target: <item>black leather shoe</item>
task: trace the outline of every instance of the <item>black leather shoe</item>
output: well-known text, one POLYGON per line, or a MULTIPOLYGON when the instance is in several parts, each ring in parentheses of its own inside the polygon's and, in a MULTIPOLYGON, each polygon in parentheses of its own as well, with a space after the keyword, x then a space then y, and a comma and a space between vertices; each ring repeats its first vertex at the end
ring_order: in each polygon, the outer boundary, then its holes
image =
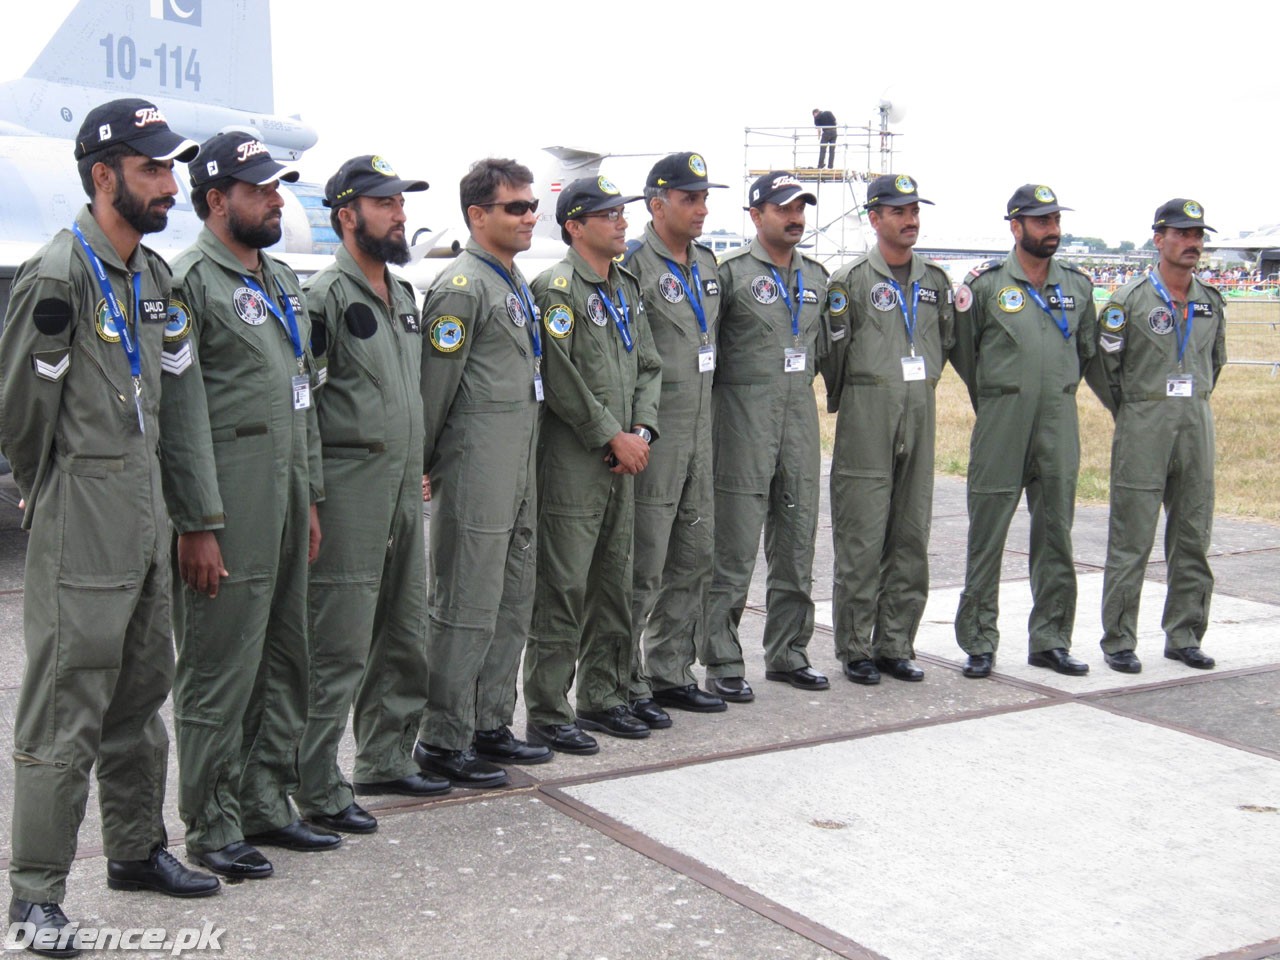
POLYGON ((553 751, 542 745, 532 745, 515 737, 506 725, 495 730, 487 731, 476 731, 474 742, 475 754, 482 759, 501 764, 532 765, 548 762, 553 759, 553 751))
POLYGON ((1080 676, 1089 673, 1089 665, 1071 656, 1065 648, 1055 648, 1048 650, 1029 654, 1027 663, 1031 665, 1051 669, 1060 674, 1072 676, 1080 676))
POLYGON ((157 846, 146 860, 131 861, 107 859, 107 884, 109 888, 122 891, 151 890, 175 897, 188 898, 209 896, 218 892, 222 886, 216 877, 187 868, 162 846, 157 846))
POLYGON ((766 671, 766 679, 772 681, 785 682, 796 688, 809 691, 826 690, 829 686, 829 681, 825 676, 815 671, 809 666, 787 671, 766 671))
POLYGON ((316 852, 334 849, 341 845, 344 839, 340 834, 305 823, 300 818, 282 827, 245 836, 246 842, 256 845, 275 846, 302 852, 316 852))
POLYGON ((899 658, 876 657, 875 664, 881 672, 901 681, 914 682, 923 681, 925 672, 911 659, 899 658))
POLYGON ((1110 668, 1118 672, 1137 674, 1141 672, 1142 668, 1141 662, 1133 650, 1122 650, 1113 654, 1104 652, 1104 660, 1110 668))
POLYGON ((723 677, 713 678, 709 677, 706 681, 706 691, 729 702, 740 703, 747 703, 754 700, 754 693, 748 682, 742 677, 723 677))
POLYGON ((317 814, 306 817, 308 822, 331 831, 358 834, 371 834, 377 830, 378 824, 376 818, 354 802, 336 814, 317 814))
POLYGON ((881 677, 880 673, 873 661, 864 659, 846 663, 843 668, 845 676, 852 682, 864 685, 876 685, 880 683, 881 677))
POLYGON ((590 730, 603 732, 612 736, 627 739, 642 739, 650 736, 650 729, 646 723, 633 715, 627 707, 620 705, 605 710, 595 711, 580 711, 577 715, 578 726, 590 730))
POLYGON ((35 926, 28 950, 38 955, 59 958, 80 956, 81 951, 70 944, 75 931, 68 931, 64 946, 58 947, 64 931, 71 923, 57 903, 36 903, 15 897, 11 897, 9 912, 10 924, 27 923, 35 926))
POLYGON ((672 727, 672 720, 669 714, 657 703, 655 698, 650 697, 635 700, 630 702, 629 707, 631 714, 642 721, 651 729, 664 729, 672 727))
POLYGON ((722 697, 703 692, 694 684, 654 691, 653 699, 665 707, 688 711, 706 713, 727 711, 727 704, 722 697))
POLYGON ((509 775, 502 768, 478 757, 474 749, 450 750, 435 747, 418 740, 413 751, 414 759, 423 770, 439 776, 456 785, 477 789, 485 789, 506 786, 509 782, 509 775))
POLYGON ((1165 649, 1164 656, 1168 659, 1181 661, 1188 666, 1198 669, 1210 669, 1214 668, 1216 661, 1211 657, 1205 654, 1198 647, 1185 647, 1173 650, 1165 649))
POLYGON ((558 752, 580 755, 589 755, 597 753, 599 748, 596 740, 582 731, 577 723, 536 725, 532 723, 526 723, 526 734, 529 739, 540 743, 558 752))
POLYGON ((254 847, 243 841, 236 841, 218 850, 199 853, 188 850, 188 858, 215 873, 231 879, 259 879, 269 877, 273 874, 273 867, 269 860, 254 847))
MULTIPOLYGON (((395 780, 372 783, 353 783, 354 793, 358 796, 383 795, 397 795, 415 797, 439 796, 448 793, 452 787, 448 779, 426 773, 416 773, 395 780)), ((414 760, 418 760, 415 747, 414 760)))
POLYGON ((962 671, 964 677, 971 678, 985 678, 990 676, 994 663, 994 653, 989 653, 968 654, 966 663, 962 671))

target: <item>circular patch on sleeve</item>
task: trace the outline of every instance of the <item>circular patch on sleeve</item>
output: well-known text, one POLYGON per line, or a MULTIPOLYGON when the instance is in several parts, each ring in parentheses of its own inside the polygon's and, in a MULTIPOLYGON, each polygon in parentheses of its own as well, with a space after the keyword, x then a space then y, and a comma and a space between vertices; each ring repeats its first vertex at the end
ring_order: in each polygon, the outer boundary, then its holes
POLYGON ((68 301, 55 298, 46 298, 37 303, 33 312, 33 322, 40 333, 51 336, 59 334, 67 328, 72 318, 72 312, 68 301))
POLYGON ((828 298, 828 305, 830 316, 840 316, 847 310, 848 304, 848 298, 846 293, 842 288, 833 286, 829 291, 828 298))
POLYGON ((191 323, 191 313, 189 307, 184 303, 175 299, 170 299, 167 310, 167 314, 164 332, 164 341, 170 343, 180 341, 186 337, 190 331, 191 323))
POLYGON ((364 302, 352 302, 345 311, 344 316, 348 329, 354 336, 360 339, 367 339, 374 335, 377 328, 377 321, 372 309, 364 302))
POLYGON ((954 303, 956 310, 960 312, 967 312, 972 305, 973 299, 972 289, 966 284, 961 284, 955 292, 954 303))
POLYGON ((1025 294, 1020 288, 1013 286, 1008 286, 1001 289, 997 297, 997 302, 1001 310, 1008 313, 1019 312, 1025 306, 1025 294))
POLYGON ((1105 308, 1100 319, 1100 323, 1103 329, 1109 332, 1117 333, 1125 329, 1126 323, 1125 311, 1121 306, 1112 304, 1105 308))
POLYGON ((465 326, 459 318, 447 315, 436 318, 432 323, 429 330, 429 337, 433 346, 437 351, 448 354, 457 351, 465 341, 465 326))
POLYGON ((565 304, 556 304, 547 309, 544 315, 544 324, 549 334, 558 340, 566 337, 572 332, 574 321, 572 310, 565 304))

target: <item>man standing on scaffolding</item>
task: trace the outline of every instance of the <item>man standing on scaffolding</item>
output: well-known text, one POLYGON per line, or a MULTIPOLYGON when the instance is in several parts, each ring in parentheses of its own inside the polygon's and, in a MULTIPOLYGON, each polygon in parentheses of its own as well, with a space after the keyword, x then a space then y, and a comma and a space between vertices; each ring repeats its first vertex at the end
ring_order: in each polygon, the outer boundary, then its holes
POLYGON ((826 168, 833 169, 836 137, 836 118, 831 111, 814 108, 812 112, 814 125, 818 127, 820 132, 820 147, 817 168, 822 170, 825 161, 826 168))

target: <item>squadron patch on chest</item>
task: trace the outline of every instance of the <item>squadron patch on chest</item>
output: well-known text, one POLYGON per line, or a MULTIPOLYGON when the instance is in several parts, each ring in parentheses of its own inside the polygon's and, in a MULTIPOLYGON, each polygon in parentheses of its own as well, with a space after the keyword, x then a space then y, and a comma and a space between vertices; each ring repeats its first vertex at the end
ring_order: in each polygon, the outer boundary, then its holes
POLYGON ((1152 309, 1148 316, 1149 327, 1153 333, 1163 336, 1169 334, 1174 328, 1174 319, 1170 310, 1162 305, 1152 309))
MULTIPOLYGON (((100 338, 108 342, 115 343, 120 341, 120 330, 117 322, 105 299, 100 300, 95 310, 95 327, 100 338)), ((117 297, 116 303, 120 311, 120 315, 124 316, 124 306, 117 297)))
POLYGON ((1001 289, 997 297, 998 306, 1004 313, 1016 313, 1023 309, 1026 300, 1024 292, 1016 286, 1008 286, 1001 289))
POLYGON ((237 316, 249 325, 257 326, 265 322, 268 312, 263 296, 257 291, 243 285, 235 290, 232 297, 233 307, 237 316))
POLYGON ((524 327, 527 321, 525 311, 519 297, 512 293, 508 293, 505 302, 506 310, 510 319, 518 327, 524 327))
POLYGON ((749 288, 752 295, 759 303, 767 305, 776 302, 779 297, 779 289, 777 284, 771 277, 760 275, 752 280, 749 288))
POLYGON ((890 311, 896 307, 898 300, 897 293, 891 284, 884 282, 878 282, 870 289, 869 296, 871 306, 880 311, 890 311))
POLYGON ((587 300, 587 313, 590 320, 598 326, 605 326, 608 319, 606 309, 602 297, 597 293, 591 293, 587 300))
POLYGON ((678 278, 672 272, 665 272, 658 278, 658 288, 663 299, 672 304, 680 303, 685 297, 683 287, 678 278))

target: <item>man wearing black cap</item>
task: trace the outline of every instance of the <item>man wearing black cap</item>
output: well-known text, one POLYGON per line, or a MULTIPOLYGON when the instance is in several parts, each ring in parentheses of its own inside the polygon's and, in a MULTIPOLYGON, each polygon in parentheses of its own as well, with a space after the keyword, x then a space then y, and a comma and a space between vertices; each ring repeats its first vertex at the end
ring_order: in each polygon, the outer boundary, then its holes
POLYGON ((817 525, 821 463, 817 412, 812 385, 817 363, 830 349, 826 269, 796 249, 805 232, 805 207, 817 201, 790 173, 773 170, 754 181, 749 190, 750 216, 758 234, 751 244, 728 253, 719 267, 722 302, 713 397, 715 540, 713 579, 709 597, 705 658, 708 692, 734 702, 749 702, 755 696, 746 679, 739 630, 763 529, 767 564, 767 616, 764 635, 766 678, 807 690, 828 689, 828 680, 810 667, 806 649, 813 632, 812 565, 817 525))
POLYGON ((180 812, 185 822, 188 855, 216 872, 237 879, 269 876, 273 865, 248 841, 303 850, 327 849, 341 844, 341 836, 297 820, 288 797, 296 783, 297 746, 305 725, 308 691, 307 566, 320 547, 316 502, 323 499, 319 438, 313 395, 316 381, 308 314, 293 270, 261 251, 282 237, 280 181, 298 176, 274 161, 264 144, 245 133, 221 133, 205 142, 191 164, 192 202, 205 227, 194 245, 176 257, 170 313, 190 325, 195 366, 174 363, 166 381, 162 416, 165 492, 177 537, 175 563, 183 584, 175 593, 175 630, 179 655, 174 694, 180 777, 180 812))
POLYGON ((917 184, 910 176, 889 174, 875 179, 868 187, 866 206, 878 242, 869 253, 834 274, 827 294, 834 347, 824 368, 830 412, 838 412, 830 483, 835 557, 833 611, 836 652, 850 681, 867 685, 879 683, 881 670, 902 681, 920 681, 925 674, 914 662, 914 640, 928 595, 928 547, 933 491, 936 384, 954 337, 951 284, 942 268, 912 252, 918 238, 920 203, 933 204, 919 196, 917 184))
POLYGON ((1211 669, 1216 662, 1199 648, 1207 627, 1213 578, 1208 559, 1214 503, 1214 428, 1209 399, 1226 360, 1224 301, 1216 289, 1198 280, 1194 272, 1204 248, 1204 209, 1194 200, 1176 197, 1155 211, 1153 241, 1160 258, 1151 273, 1117 290, 1100 316, 1097 352, 1088 369, 1089 384, 1116 418, 1111 463, 1109 535, 1102 610, 1104 634, 1101 643, 1107 664, 1118 672, 1139 673, 1142 665, 1135 652, 1137 621, 1144 576, 1163 503, 1166 514, 1165 552, 1167 589, 1162 625, 1166 636, 1164 656, 1198 669, 1211 669))
POLYGON ((649 172, 644 198, 652 218, 642 240, 629 243, 624 265, 639 278, 647 320, 662 363, 662 392, 658 417, 663 426, 663 442, 651 449, 648 467, 635 478, 635 534, 633 618, 634 649, 630 694, 632 711, 654 729, 671 725, 662 705, 697 712, 724 711, 724 700, 700 690, 691 669, 705 633, 704 614, 714 546, 714 517, 711 454, 711 398, 720 298, 716 259, 710 250, 696 243, 706 217, 709 189, 725 186, 708 182, 706 163, 698 153, 676 153, 659 160, 649 172))
POLYGON ((1089 665, 1069 655, 1077 595, 1071 536, 1079 458, 1076 389, 1095 347, 1097 322, 1089 274, 1052 258, 1060 242, 1060 205, 1050 187, 1028 183, 1014 192, 1006 208, 1016 246, 1008 257, 972 271, 956 293, 956 343, 950 359, 967 387, 976 413, 968 473, 969 532, 965 583, 955 621, 957 643, 968 655, 963 675, 973 678, 989 677, 998 645, 998 597, 1002 557, 1009 525, 1025 488, 1030 519, 1030 573, 1033 607, 1029 620, 1029 664, 1072 676, 1087 674, 1089 665))
POLYGON ((410 258, 405 233, 404 193, 428 189, 425 181, 401 179, 385 158, 365 154, 345 162, 326 184, 324 200, 341 243, 334 263, 304 284, 311 321, 311 346, 325 385, 316 402, 323 458, 325 500, 317 506, 324 537, 309 579, 311 677, 307 724, 299 749, 297 804, 305 819, 330 829, 363 834, 376 830, 377 821, 354 801, 355 794, 389 793, 423 797, 448 791, 448 781, 420 773, 411 755, 425 697, 425 566, 421 488, 423 431, 420 380, 422 334, 412 284, 391 275, 387 263, 402 265, 410 258), (337 752, 354 699, 355 788, 337 768, 337 752))
POLYGON ((88 112, 73 151, 90 204, 17 272, 0 343, 0 442, 26 506, 22 527, 28 530, 24 624, 26 666, 14 721, 15 768, 9 921, 37 927, 36 953, 73 957, 78 951, 56 941, 69 922, 60 909, 88 792, 91 767, 97 768, 109 886, 116 889, 152 889, 175 896, 201 896, 218 891, 217 879, 190 871, 168 854, 162 813, 169 739, 159 712, 173 682, 168 519, 160 491, 157 452, 162 346, 172 331, 166 324, 171 272, 160 257, 139 243, 144 234, 162 231, 177 191, 172 162, 191 159, 197 146, 170 130, 162 114, 146 100, 112 100, 88 112))
POLYGON ((647 467, 650 444, 657 440, 657 410, 661 392, 661 363, 654 346, 636 278, 614 261, 626 249, 624 205, 642 198, 624 195, 604 176, 575 180, 560 193, 555 216, 570 249, 564 261, 534 279, 533 292, 541 311, 546 361, 544 372, 546 407, 538 451, 539 545, 533 619, 524 662, 524 686, 530 738, 559 751, 594 754, 598 745, 582 728, 626 738, 647 738, 651 728, 629 710, 632 628, 633 477, 647 467), (567 700, 577 669, 576 712, 567 700))

